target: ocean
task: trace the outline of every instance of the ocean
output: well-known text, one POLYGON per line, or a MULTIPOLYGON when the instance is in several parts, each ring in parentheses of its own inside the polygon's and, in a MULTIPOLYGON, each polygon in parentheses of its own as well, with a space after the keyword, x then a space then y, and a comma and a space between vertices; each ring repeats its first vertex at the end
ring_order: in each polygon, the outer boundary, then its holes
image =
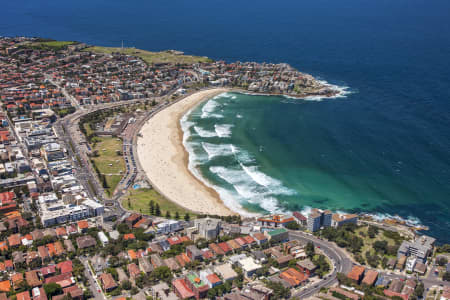
POLYGON ((446 0, 427 1, 419 0, 378 1, 360 0, 333 1, 329 0, 235 1, 180 1, 127 1, 113 0, 41 1, 19 0, 3 2, 0 12, 0 36, 38 36, 62 40, 75 40, 97 45, 112 46, 132 46, 149 50, 177 49, 192 54, 230 61, 286 62, 298 69, 335 85, 348 88, 346 97, 327 99, 304 100, 270 96, 255 96, 230 93, 204 103, 185 117, 195 125, 189 128, 190 136, 186 143, 198 143, 190 159, 197 160, 199 175, 219 189, 225 200, 237 208, 252 212, 304 210, 311 206, 343 211, 369 212, 379 215, 396 215, 414 220, 430 227, 429 233, 443 242, 450 242, 450 2, 446 0))

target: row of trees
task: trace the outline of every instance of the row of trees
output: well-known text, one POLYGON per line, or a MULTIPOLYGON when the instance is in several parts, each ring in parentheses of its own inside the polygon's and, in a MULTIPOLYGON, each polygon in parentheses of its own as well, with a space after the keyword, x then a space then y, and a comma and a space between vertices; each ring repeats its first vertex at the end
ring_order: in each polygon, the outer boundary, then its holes
MULTIPOLYGON (((149 211, 150 215, 161 216, 162 214, 162 212, 160 208, 160 205, 153 200, 150 200, 149 203, 149 211)), ((169 219, 172 218, 172 215, 170 211, 168 209, 165 214, 165 217, 169 219)), ((184 220, 187 221, 191 220, 190 219, 190 216, 188 212, 186 212, 184 216, 184 220)), ((180 215, 178 211, 175 211, 174 217, 177 221, 178 220, 180 219, 180 215)), ((130 203, 129 206, 130 207, 131 207, 130 203)))

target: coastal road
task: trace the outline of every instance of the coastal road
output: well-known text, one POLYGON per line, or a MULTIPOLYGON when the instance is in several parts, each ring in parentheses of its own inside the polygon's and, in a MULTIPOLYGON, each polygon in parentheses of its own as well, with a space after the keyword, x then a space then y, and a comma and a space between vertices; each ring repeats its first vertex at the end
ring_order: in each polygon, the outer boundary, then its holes
MULTIPOLYGON (((327 275, 323 280, 310 287, 305 288, 293 294, 292 297, 298 297, 301 299, 306 298, 320 291, 320 288, 325 287, 329 287, 338 282, 336 277, 338 272, 346 274, 351 270, 354 264, 345 252, 334 244, 320 239, 312 235, 299 231, 289 231, 289 238, 300 240, 304 242, 310 242, 314 243, 315 247, 319 247, 332 261, 335 267, 332 273, 327 275)), ((417 279, 424 283, 425 291, 433 286, 450 286, 450 282, 445 282, 436 277, 430 276, 428 277, 419 277, 417 279)), ((377 270, 381 276, 389 280, 398 279, 405 280, 409 278, 416 278, 412 275, 397 274, 392 272, 387 272, 384 270, 377 270)))
POLYGON ((289 231, 289 238, 299 240, 306 243, 311 242, 315 245, 313 246, 320 248, 325 255, 329 257, 333 264, 334 265, 332 273, 328 274, 324 279, 310 287, 305 288, 297 292, 292 295, 294 297, 298 297, 301 299, 306 298, 320 291, 321 287, 328 287, 338 282, 336 277, 338 272, 342 273, 346 273, 350 271, 353 265, 352 261, 346 255, 341 249, 333 244, 327 241, 322 240, 312 235, 303 232, 297 231, 289 231))

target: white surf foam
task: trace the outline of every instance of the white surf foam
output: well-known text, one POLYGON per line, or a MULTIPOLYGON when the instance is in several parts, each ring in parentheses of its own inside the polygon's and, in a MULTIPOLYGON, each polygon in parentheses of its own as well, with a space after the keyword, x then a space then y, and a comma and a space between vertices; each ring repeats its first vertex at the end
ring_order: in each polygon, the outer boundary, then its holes
POLYGON ((257 183, 263 186, 267 187, 273 185, 277 185, 275 186, 281 185, 281 182, 259 171, 258 170, 256 166, 246 166, 241 163, 239 164, 246 173, 248 175, 257 183))
POLYGON ((228 156, 233 154, 233 149, 231 144, 215 144, 204 142, 201 143, 201 144, 204 150, 208 155, 209 159, 211 159, 218 156, 228 156))
POLYGON ((242 115, 238 114, 235 116, 238 118, 242 118, 242 115))
POLYGON ((194 129, 197 134, 201 137, 207 137, 205 138, 212 137, 216 137, 217 135, 217 133, 215 132, 206 130, 198 126, 194 126, 194 129))
POLYGON ((232 132, 231 133, 231 128, 235 125, 229 124, 216 124, 214 125, 215 129, 215 132, 218 137, 223 138, 230 137, 232 132))
POLYGON ((287 195, 294 195, 296 192, 285 187, 281 183, 281 182, 259 171, 256 166, 250 166, 250 167, 240 164, 240 168, 228 168, 221 166, 213 166, 209 168, 210 171, 231 185, 240 201, 246 201, 246 202, 259 205, 263 209, 273 213, 282 211, 276 198, 276 196, 287 195))
POLYGON ((223 118, 223 115, 218 114, 213 112, 220 106, 218 102, 214 101, 214 98, 210 100, 202 107, 202 112, 201 117, 202 119, 207 118, 223 118))

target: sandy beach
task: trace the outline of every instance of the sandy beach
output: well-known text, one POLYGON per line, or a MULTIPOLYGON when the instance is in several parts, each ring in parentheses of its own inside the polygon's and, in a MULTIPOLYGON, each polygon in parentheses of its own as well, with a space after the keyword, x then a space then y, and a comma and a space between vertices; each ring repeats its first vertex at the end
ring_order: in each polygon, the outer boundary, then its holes
POLYGON ((203 91, 190 95, 158 113, 145 123, 140 132, 142 136, 138 138, 137 145, 138 158, 142 167, 145 171, 154 188, 168 199, 185 208, 200 213, 222 215, 230 215, 234 213, 227 208, 220 199, 218 194, 212 189, 206 186, 197 179, 188 169, 188 153, 186 152, 182 143, 182 137, 183 133, 180 126, 180 118, 189 110, 204 100, 214 97, 214 96, 227 91, 227 89, 213 89, 203 91))

